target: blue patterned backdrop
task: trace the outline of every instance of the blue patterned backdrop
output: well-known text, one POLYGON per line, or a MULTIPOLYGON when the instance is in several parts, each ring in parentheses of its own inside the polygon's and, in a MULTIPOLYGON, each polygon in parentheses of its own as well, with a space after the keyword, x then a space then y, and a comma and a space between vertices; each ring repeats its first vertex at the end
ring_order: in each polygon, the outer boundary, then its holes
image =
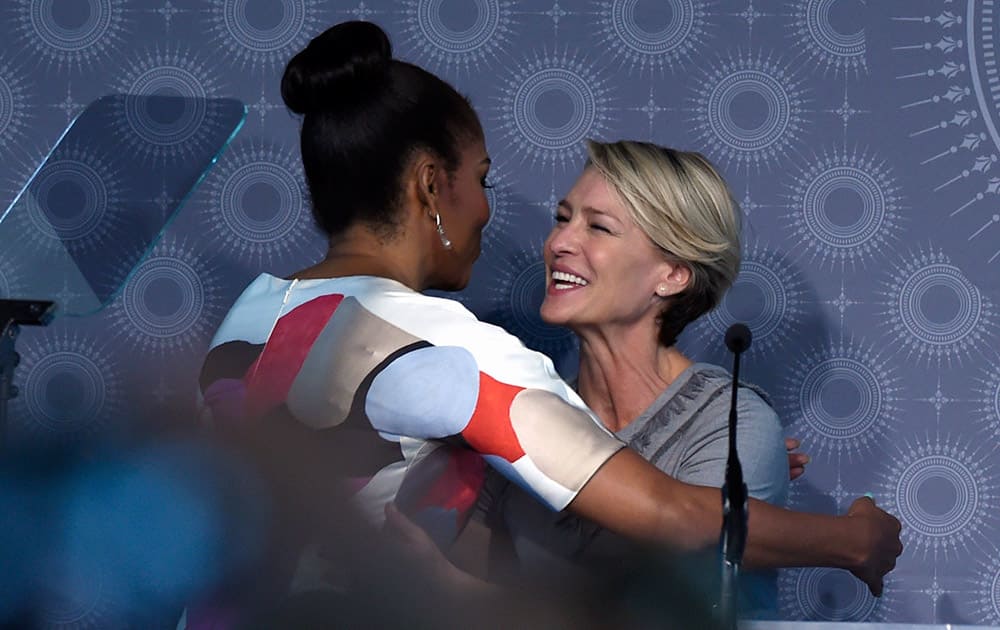
MULTIPOLYGON (((285 61, 327 25, 347 19, 375 20, 391 34, 397 53, 449 79, 470 97, 483 119, 495 167, 492 215, 472 284, 459 298, 483 318, 503 325, 552 357, 572 377, 575 351, 571 334, 545 326, 536 315, 544 284, 539 251, 556 202, 582 168, 584 138, 637 138, 703 152, 721 167, 742 205, 747 227, 742 274, 722 306, 687 331, 681 345, 694 356, 725 363, 719 339, 731 321, 747 321, 756 335, 746 372, 771 392, 790 435, 799 436, 814 460, 805 479, 793 484, 792 506, 834 512, 865 491, 902 519, 906 550, 878 601, 844 572, 824 569, 787 570, 781 577, 781 610, 788 619, 1000 623, 1000 458, 995 447, 1000 430, 1000 313, 1000 83, 996 0, 370 0, 3 0, 0 15, 0 200, 6 208, 72 118, 89 102, 112 91, 238 97, 250 106, 246 126, 121 293, 101 314, 22 332, 15 433, 75 439, 100 433, 139 397, 166 405, 191 400, 198 365, 211 334, 238 293, 260 270, 288 273, 321 257, 325 247, 310 223, 296 147, 296 122, 281 105, 277 83, 285 61)), ((23 293, 29 280, 0 242, 0 295, 23 293)), ((93 600, 51 622, 100 624, 102 589, 96 575, 93 600)), ((107 172, 95 186, 111 196, 121 183, 107 172)))

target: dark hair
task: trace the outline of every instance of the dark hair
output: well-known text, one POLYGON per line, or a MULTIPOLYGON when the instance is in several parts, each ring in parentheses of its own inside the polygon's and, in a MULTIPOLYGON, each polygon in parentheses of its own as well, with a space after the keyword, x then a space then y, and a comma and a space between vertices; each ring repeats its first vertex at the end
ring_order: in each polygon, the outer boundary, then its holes
POLYGON ((678 293, 664 298, 664 305, 658 318, 658 341, 662 346, 667 347, 675 345, 679 336, 690 322, 694 321, 717 305, 719 299, 705 286, 689 287, 678 293))
POLYGON ((428 150, 440 158, 450 175, 460 162, 460 142, 481 134, 480 123, 467 99, 440 78, 412 64, 393 59, 391 45, 384 31, 373 23, 357 21, 337 24, 315 38, 287 64, 281 83, 282 99, 293 112, 303 115, 300 137, 301 154, 315 220, 328 235, 337 234, 359 220, 386 234, 391 234, 397 224, 402 172, 416 149, 428 150))

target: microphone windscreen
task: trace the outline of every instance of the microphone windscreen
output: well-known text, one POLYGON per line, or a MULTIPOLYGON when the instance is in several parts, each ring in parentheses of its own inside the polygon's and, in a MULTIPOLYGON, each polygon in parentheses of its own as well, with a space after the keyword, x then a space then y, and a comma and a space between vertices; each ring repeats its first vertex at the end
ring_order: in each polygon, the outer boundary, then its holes
POLYGON ((725 335, 725 344, 731 352, 738 353, 746 351, 750 346, 752 339, 752 335, 750 330, 744 323, 736 323, 729 327, 725 335))

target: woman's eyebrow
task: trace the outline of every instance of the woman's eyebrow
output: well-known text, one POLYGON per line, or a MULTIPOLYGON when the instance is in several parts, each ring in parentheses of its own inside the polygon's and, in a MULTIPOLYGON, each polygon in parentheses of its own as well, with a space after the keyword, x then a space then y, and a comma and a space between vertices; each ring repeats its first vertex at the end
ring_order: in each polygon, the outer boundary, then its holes
POLYGON ((611 213, 607 211, 597 208, 590 206, 585 206, 582 210, 588 213, 600 215, 616 221, 621 221, 618 217, 611 213))

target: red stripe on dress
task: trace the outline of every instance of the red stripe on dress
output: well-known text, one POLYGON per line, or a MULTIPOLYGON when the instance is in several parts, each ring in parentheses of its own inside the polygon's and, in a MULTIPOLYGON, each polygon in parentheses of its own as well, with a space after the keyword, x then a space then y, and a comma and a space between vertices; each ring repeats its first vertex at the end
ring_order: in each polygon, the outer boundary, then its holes
POLYGON ((482 454, 497 455, 512 463, 521 458, 525 453, 512 427, 510 417, 510 409, 512 401, 525 388, 507 384, 496 380, 484 373, 480 372, 479 397, 472 417, 461 435, 473 449, 482 454))
POLYGON ((295 308, 279 319, 267 341, 263 352, 247 371, 244 377, 247 387, 246 409, 248 417, 258 418, 279 405, 285 402, 290 389, 313 345, 344 297, 340 293, 315 298, 295 308))

